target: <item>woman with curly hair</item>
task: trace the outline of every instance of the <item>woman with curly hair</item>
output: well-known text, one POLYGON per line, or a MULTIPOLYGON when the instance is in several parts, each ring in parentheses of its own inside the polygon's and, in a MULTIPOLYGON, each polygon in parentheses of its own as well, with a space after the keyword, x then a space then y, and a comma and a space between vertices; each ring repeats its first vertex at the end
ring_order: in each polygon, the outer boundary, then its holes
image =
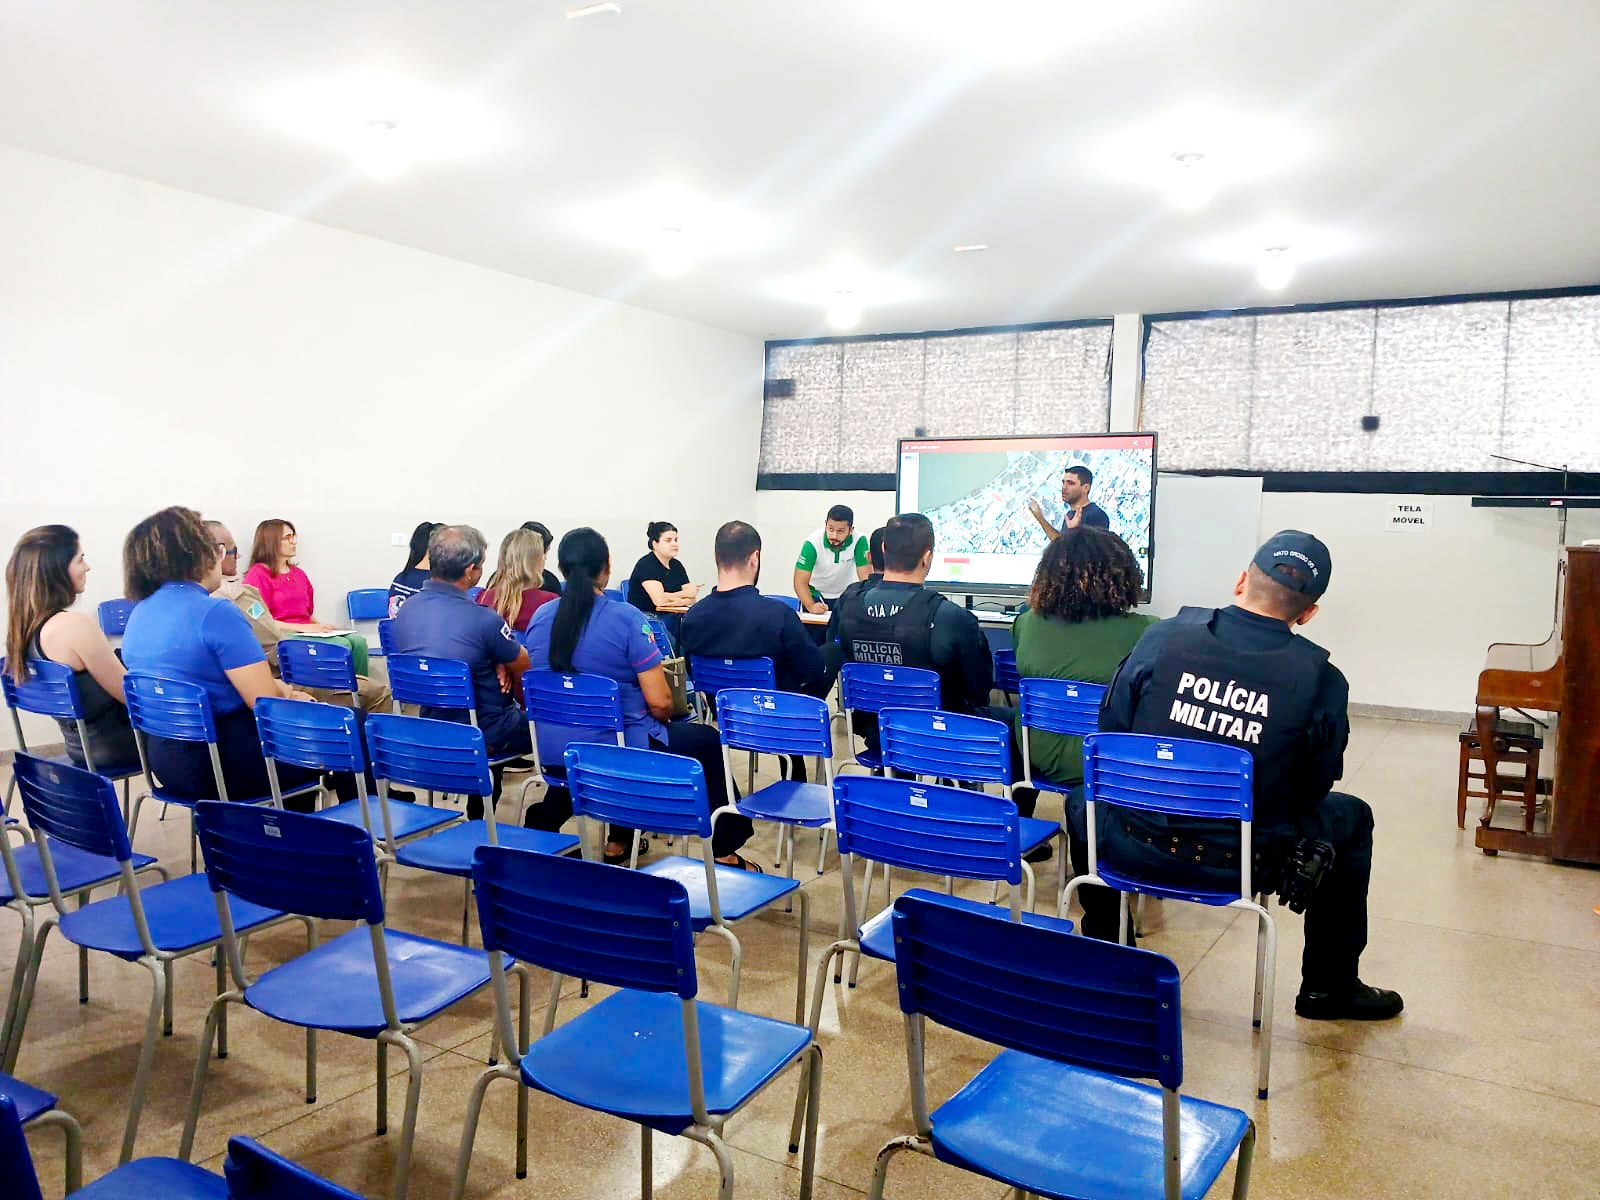
MULTIPOLYGON (((1143 576, 1129 548, 1118 536, 1103 529, 1079 526, 1066 531, 1047 548, 1034 577, 1027 610, 1017 617, 1013 629, 1019 675, 1024 677, 1055 678, 1109 684, 1118 666, 1156 618, 1132 612, 1139 599, 1143 576)), ((1032 771, 1057 783, 1075 785, 1082 781, 1082 738, 1035 731, 1030 737, 1032 771)))

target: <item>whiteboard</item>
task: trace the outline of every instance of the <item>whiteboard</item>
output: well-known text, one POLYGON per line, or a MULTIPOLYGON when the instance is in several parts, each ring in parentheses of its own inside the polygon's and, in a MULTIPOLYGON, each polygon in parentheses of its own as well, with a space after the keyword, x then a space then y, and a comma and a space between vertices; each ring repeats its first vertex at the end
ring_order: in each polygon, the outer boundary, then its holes
POLYGON ((1157 483, 1154 528, 1154 585, 1150 604, 1139 609, 1164 618, 1174 614, 1185 605, 1224 606, 1233 602, 1232 588, 1259 544, 1262 480, 1258 477, 1209 477, 1159 473, 1157 483))

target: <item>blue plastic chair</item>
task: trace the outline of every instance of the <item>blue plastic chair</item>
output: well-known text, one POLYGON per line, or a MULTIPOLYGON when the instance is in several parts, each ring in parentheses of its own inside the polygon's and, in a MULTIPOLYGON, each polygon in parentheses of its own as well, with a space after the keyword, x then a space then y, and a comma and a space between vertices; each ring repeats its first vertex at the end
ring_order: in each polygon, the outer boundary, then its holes
MULTIPOLYGON (((688 662, 688 675, 697 694, 702 700, 704 714, 714 717, 717 694, 725 688, 757 689, 772 690, 776 688, 774 661, 767 657, 733 659, 691 655, 688 662)), ((747 791, 754 791, 759 754, 751 753, 748 758, 747 791)))
MULTIPOLYGON (((734 1164, 720 1134, 725 1123, 789 1066, 804 1059, 809 1068, 810 1100, 800 1178, 801 1200, 812 1195, 822 1062, 816 1040, 801 1026, 699 1001, 692 937, 695 904, 680 880, 596 863, 483 848, 475 865, 480 920, 496 986, 497 1028, 506 1045, 518 1048, 514 1060, 481 1074, 469 1101, 451 1198, 463 1197, 484 1094, 492 1080, 507 1079, 574 1104, 641 1125, 642 1196, 651 1197, 653 1131, 687 1137, 712 1149, 721 1172, 720 1200, 733 1200, 734 1164), (520 1033, 513 1025, 501 963, 506 954, 554 973, 542 1037, 528 1044, 526 1016, 520 1033), (562 979, 571 975, 622 988, 557 1028, 553 1026, 562 979)), ((516 1172, 526 1178, 527 1105, 519 1102, 516 1172)), ((584 743, 570 752, 620 754, 613 748, 584 743)))
MULTIPOLYGON (((465 713, 466 723, 477 728, 476 701, 470 669, 465 662, 440 657, 394 653, 390 651, 387 662, 391 691, 396 702, 465 713)), ((490 759, 491 767, 523 756, 512 754, 490 759)))
POLYGON ((888 1142, 878 1155, 869 1197, 882 1200, 888 1167, 895 1153, 909 1149, 1013 1187, 1017 1194, 1107 1200, 1195 1200, 1207 1193, 1238 1149, 1233 1196, 1246 1200, 1255 1140, 1254 1122, 1243 1111, 1182 1095, 1180 979, 1176 964, 1157 954, 1023 924, 1002 923, 910 895, 897 901, 893 921, 899 1000, 905 1023, 914 1134, 888 1142), (925 1026, 929 1020, 1005 1048, 955 1095, 929 1113, 924 1069, 925 1026))
POLYGON ((24 1129, 60 1128, 64 1137, 65 1194, 82 1196, 82 1130, 76 1119, 57 1106, 57 1097, 9 1075, 0 1074, 0 1182, 5 1183, 7 1200, 43 1200, 24 1135, 24 1129))
MULTIPOLYGON (((364 1200, 358 1194, 328 1182, 247 1137, 231 1137, 221 1176, 172 1158, 144 1158, 123 1164, 79 1191, 81 1164, 73 1177, 74 1162, 80 1159, 81 1132, 75 1119, 57 1111, 55 1123, 62 1124, 68 1136, 68 1193, 78 1200, 324 1200, 364 1200)), ((44 1200, 22 1130, 44 1124, 44 1118, 27 1119, 23 1101, 6 1094, 7 1077, 0 1076, 0 1177, 7 1185, 6 1200, 44 1200)))
MULTIPOLYGON (((120 1162, 131 1160, 158 1036, 172 1034, 173 962, 217 946, 222 936, 217 907, 202 876, 191 875, 140 889, 135 877, 136 863, 111 781, 84 769, 19 754, 15 766, 24 810, 34 834, 52 908, 38 928, 4 1063, 11 1070, 22 1043, 49 932, 58 923, 63 937, 83 950, 96 950, 141 966, 150 973, 152 987, 145 1034, 132 1084, 120 1162), (75 909, 67 906, 60 870, 84 855, 117 863, 120 893, 75 909)), ((283 912, 236 900, 231 905, 234 928, 244 934, 289 919, 283 912)), ((227 986, 220 954, 216 958, 219 991, 227 986)), ((219 1053, 226 1054, 226 1026, 219 1031, 219 1053)))
POLYGON ((128 620, 134 606, 133 602, 125 598, 117 598, 100 602, 97 608, 97 618, 103 633, 109 638, 119 638, 124 634, 128 620))
POLYGON ((625 604, 629 603, 628 599, 629 587, 625 582, 623 585, 604 589, 604 594, 611 599, 617 602, 625 604))
POLYGON ((802 1020, 809 935, 809 898, 796 881, 716 863, 711 851, 715 820, 736 811, 730 806, 711 813, 702 766, 694 759, 659 751, 578 741, 569 745, 565 753, 568 788, 588 846, 586 819, 672 834, 699 836, 701 857, 668 855, 637 868, 639 872, 677 881, 687 890, 694 933, 713 931, 728 942, 731 954, 728 1006, 737 1009, 742 959, 742 944, 728 925, 797 894, 800 901, 799 957, 795 1020, 802 1020))
POLYGON ((813 828, 820 830, 817 874, 823 871, 828 829, 832 826, 832 737, 827 703, 821 699, 789 692, 726 687, 717 694, 717 715, 728 796, 735 796, 730 750, 747 750, 753 759, 760 752, 818 758, 823 779, 822 783, 803 783, 783 778, 732 802, 734 807, 750 819, 774 822, 779 826, 779 841, 773 862, 784 861, 791 879, 794 873, 794 829, 813 828))
MULTIPOLYGON (((354 710, 335 705, 313 704, 281 698, 261 698, 254 711, 275 802, 282 808, 277 764, 285 763, 320 772, 334 771, 354 774, 357 797, 320 810, 313 815, 361 829, 382 849, 384 863, 393 860, 399 844, 436 831, 461 819, 454 810, 387 799, 387 780, 376 798, 369 796, 366 785, 366 760, 362 747, 360 719, 354 710)), ((338 647, 348 657, 349 649, 338 647)))
MULTIPOLYGON (((564 759, 546 763, 539 749, 538 723, 586 732, 579 740, 602 740, 618 745, 625 745, 625 721, 618 682, 605 676, 534 669, 523 673, 522 684, 535 772, 530 782, 561 782, 565 776, 564 759)), ((631 865, 636 865, 640 842, 639 832, 635 830, 631 865)))
MULTIPOLYGON (((366 718, 365 731, 370 760, 381 803, 387 807, 388 788, 393 784, 448 794, 485 796, 484 818, 461 821, 433 833, 394 846, 390 853, 399 865, 464 879, 463 944, 469 935, 471 865, 474 852, 481 845, 508 845, 545 854, 567 854, 580 845, 577 836, 524 828, 519 824, 500 825, 496 820, 494 804, 487 802, 493 787, 483 735, 476 727, 448 721, 375 713, 366 718)), ((422 813, 435 812, 430 806, 417 806, 422 813)))
POLYGON ((1197 740, 1124 733, 1094 733, 1084 739, 1084 756, 1088 874, 1074 877, 1062 890, 1057 913, 1065 913, 1078 886, 1098 883, 1120 891, 1119 940, 1127 940, 1130 893, 1153 895, 1215 907, 1234 907, 1254 912, 1258 920, 1252 1024, 1260 1031, 1257 1086, 1260 1100, 1268 1097, 1277 937, 1275 923, 1263 900, 1252 888, 1253 759, 1244 748, 1197 740), (1132 874, 1100 859, 1098 849, 1097 805, 1175 816, 1239 823, 1239 888, 1210 891, 1178 888, 1157 879, 1132 874))
POLYGON ((392 618, 384 618, 377 622, 378 643, 380 648, 379 653, 386 658, 395 654, 392 642, 392 618))
POLYGON ((1013 695, 1017 694, 1020 688, 1020 677, 1017 666, 1015 648, 997 648, 992 651, 993 665, 994 687, 1007 697, 1008 702, 1013 695))
POLYGON ((656 614, 645 614, 645 622, 652 640, 665 659, 676 655, 675 643, 665 623, 656 614))
MULTIPOLYGON (((875 714, 888 707, 937 709, 940 703, 940 686, 938 673, 929 669, 848 662, 842 665, 839 676, 840 706, 845 716, 846 728, 854 746, 853 716, 856 711, 875 714)), ((855 764, 874 772, 882 770, 882 758, 879 752, 863 748, 854 750, 855 764)))
MULTIPOLYGON (((371 632, 363 626, 380 621, 390 618, 388 588, 366 588, 348 591, 346 597, 347 612, 351 627, 366 635, 371 632)), ((380 643, 377 650, 369 650, 370 656, 381 657, 388 651, 382 646, 381 638, 375 639, 368 636, 369 643, 376 640, 380 643)))
MULTIPOLYGON (((228 794, 218 748, 215 724, 208 693, 197 683, 131 672, 124 676, 125 697, 147 785, 148 797, 163 803, 163 817, 168 804, 192 810, 196 800, 157 785, 149 765, 147 739, 152 736, 207 745, 219 799, 254 805, 274 802, 274 796, 232 797, 228 794)), ((130 839, 135 835, 144 796, 135 800, 127 828, 130 839)), ((198 869, 197 844, 191 823, 191 873, 198 869)), ((320 784, 308 784, 287 794, 294 795, 319 791, 320 784)))
POLYGON ((388 1046, 398 1046, 408 1059, 409 1083, 392 1190, 395 1200, 406 1197, 423 1069, 423 1054, 410 1035, 447 1009, 485 987, 489 981, 488 959, 482 952, 387 928, 381 887, 370 840, 364 831, 310 815, 207 801, 195 806, 195 821, 205 853, 207 877, 222 919, 224 950, 234 986, 212 1001, 201 1041, 179 1157, 190 1162, 215 1032, 224 1007, 236 1003, 307 1032, 307 1103, 315 1102, 315 1034, 319 1028, 377 1042, 376 1133, 387 1131, 388 1046), (239 942, 224 899, 239 900, 319 919, 359 922, 357 927, 250 980, 245 973, 239 942))
POLYGON ((1077 785, 1055 781, 1034 772, 1032 766, 1031 733, 1038 731, 1083 738, 1097 731, 1099 709, 1106 690, 1104 685, 1070 680, 1029 677, 1020 680, 1020 737, 1024 784, 1033 788, 1067 794, 1077 785))
POLYGON ((339 643, 287 637, 277 644, 280 676, 285 683, 304 689, 318 688, 355 694, 358 686, 353 654, 349 647, 339 643))
POLYGON ((797 613, 802 612, 802 606, 798 597, 792 594, 769 594, 768 598, 778 601, 797 613))

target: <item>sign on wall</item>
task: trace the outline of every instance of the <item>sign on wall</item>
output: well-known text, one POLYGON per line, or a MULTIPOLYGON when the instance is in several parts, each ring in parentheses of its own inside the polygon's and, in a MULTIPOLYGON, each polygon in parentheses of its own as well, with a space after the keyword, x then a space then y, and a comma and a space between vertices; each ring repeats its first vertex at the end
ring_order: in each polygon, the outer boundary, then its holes
POLYGON ((1407 532, 1425 532, 1432 525, 1432 502, 1404 501, 1385 505, 1383 519, 1386 528, 1396 531, 1407 532))

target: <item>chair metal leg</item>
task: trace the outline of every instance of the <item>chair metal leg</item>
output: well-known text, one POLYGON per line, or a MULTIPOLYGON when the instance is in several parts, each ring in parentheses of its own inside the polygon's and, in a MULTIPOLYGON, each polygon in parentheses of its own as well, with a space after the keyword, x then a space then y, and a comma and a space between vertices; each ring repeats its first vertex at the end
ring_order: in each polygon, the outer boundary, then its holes
POLYGON ((65 1165, 65 1189, 68 1196, 82 1188, 82 1130, 77 1120, 62 1109, 51 1109, 39 1115, 29 1122, 26 1128, 30 1130, 52 1125, 60 1127, 63 1133, 65 1165))
POLYGON ((228 1003, 243 1002, 242 992, 227 992, 217 996, 209 1007, 198 1051, 191 1089, 190 1103, 180 1143, 179 1156, 185 1162, 192 1161, 193 1143, 207 1079, 212 1046, 220 1011, 228 1003))
POLYGON ((132 1158, 141 1114, 167 1000, 171 996, 167 986, 170 961, 163 963, 146 957, 140 961, 150 971, 152 978, 152 990, 146 1030, 134 1077, 119 1164, 126 1164, 132 1158))
POLYGON ((20 1042, 20 1032, 17 1024, 21 997, 33 946, 34 932, 33 912, 24 904, 20 904, 17 910, 22 921, 8 999, 4 1013, 4 1021, 0 1028, 0 1068, 10 1072, 14 1061, 10 1048, 14 1037, 20 1042))
POLYGON ((472 884, 470 877, 464 879, 464 893, 462 923, 461 944, 465 946, 469 945, 472 884))
POLYGON ((1259 970, 1264 976, 1261 997, 1261 1040, 1259 1050, 1258 1099, 1268 1099, 1270 1062, 1272 1043, 1272 1027, 1275 985, 1275 970, 1277 947, 1277 933, 1275 925, 1270 916, 1263 912, 1259 920, 1266 931, 1264 959, 1259 970))
MULTIPOLYGON (((720 1177, 718 1193, 718 1200, 732 1200, 734 1185, 734 1169, 732 1160, 723 1141, 715 1132, 698 1126, 683 1130, 682 1136, 695 1140, 708 1147, 717 1159, 720 1177)), ((802 1192, 802 1200, 808 1200, 806 1193, 802 1192)))
POLYGON ((33 937, 31 951, 24 981, 18 995, 16 1009, 13 1015, 9 1043, 6 1048, 3 1068, 6 1074, 14 1074, 16 1060, 19 1054, 36 988, 41 961, 44 954, 49 933, 54 924, 53 919, 47 918, 38 925, 33 937))
POLYGON ((831 831, 829 827, 824 826, 819 829, 819 849, 817 871, 818 876, 824 874, 828 843, 831 831))
POLYGON ((652 1129, 647 1125, 641 1125, 641 1200, 651 1200, 653 1193, 653 1148, 652 1129))
POLYGON ((1248 1120, 1246 1131, 1238 1149, 1234 1187, 1232 1193, 1234 1200, 1247 1200, 1256 1136, 1256 1128, 1253 1120, 1248 1120))
MULTIPOLYGON (((217 1056, 219 1060, 228 1058, 228 1036, 229 1028, 227 1011, 225 1007, 219 1015, 217 1042, 217 1056)), ((226 960, 219 945, 215 966, 217 995, 228 991, 226 960)), ((172 1004, 172 989, 169 975, 167 1003, 168 1001, 169 1023, 172 1004)), ((241 939, 241 960, 243 955, 243 943, 241 939)))
POLYGON ((891 1141, 882 1147, 877 1155, 872 1182, 868 1194, 870 1200, 882 1200, 885 1186, 888 1167, 895 1154, 905 1149, 917 1149, 921 1140, 914 1135, 908 1135, 891 1141))
POLYGON ((376 1043, 376 1068, 377 1076, 376 1099, 376 1134, 381 1136, 387 1133, 387 1094, 388 1090, 387 1053, 388 1042, 380 1037, 376 1043))
POLYGON ((775 848, 773 854, 773 864, 776 869, 783 861, 785 826, 778 824, 776 830, 775 848))
POLYGON ((411 1039, 402 1035, 385 1033, 380 1035, 380 1042, 391 1037, 407 1054, 409 1076, 405 1111, 403 1119, 401 1144, 397 1153, 392 1194, 395 1200, 405 1200, 408 1186, 414 1136, 422 1082, 423 1062, 421 1052, 411 1039))
MULTIPOLYGON (((79 1004, 88 1004, 88 948, 80 945, 77 952, 78 962, 79 990, 79 1004)), ((77 909, 82 910, 89 901, 89 891, 85 890, 77 895, 77 909)))
MULTIPOLYGON (((460 1200, 464 1196, 477 1127, 488 1086, 497 1079, 512 1079, 521 1082, 514 1064, 487 1070, 480 1074, 470 1093, 457 1159, 455 1175, 449 1195, 451 1200, 460 1200)), ((518 1178, 525 1178, 525 1159, 520 1159, 518 1178)), ((522 1140, 525 1155, 525 1136, 522 1140)))
MULTIPOLYGON (((830 946, 820 961, 813 994, 809 1025, 814 1040, 817 1035, 825 993, 829 961, 837 956, 841 966, 843 957, 853 943, 842 940, 830 946)), ((804 1067, 804 1072, 798 1088, 789 1141, 789 1153, 798 1152, 802 1121, 806 1109, 806 1099, 808 1094, 810 1063, 804 1067)), ((834 978, 835 983, 840 982, 837 973, 834 978)))

